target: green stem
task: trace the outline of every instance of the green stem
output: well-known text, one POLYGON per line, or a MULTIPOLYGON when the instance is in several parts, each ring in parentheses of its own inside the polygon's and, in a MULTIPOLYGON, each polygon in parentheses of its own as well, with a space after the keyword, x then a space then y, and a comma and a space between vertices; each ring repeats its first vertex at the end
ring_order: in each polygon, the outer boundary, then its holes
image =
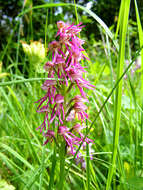
POLYGON ((52 158, 52 166, 51 170, 50 179, 48 190, 52 190, 53 188, 54 182, 54 178, 56 163, 57 159, 56 158, 56 143, 54 146, 54 152, 52 158))
MULTIPOLYGON (((39 190, 42 190, 43 182, 44 176, 43 178, 44 173, 45 163, 45 155, 46 151, 45 150, 45 145, 42 149, 42 154, 41 167, 40 181, 39 184, 39 190)), ((44 140, 45 140, 45 139, 44 138, 44 140)), ((43 142, 44 144, 44 141, 43 142)))
MULTIPOLYGON (((90 190, 90 159, 89 150, 89 146, 87 142, 86 145, 86 171, 87 185, 87 190, 90 190)), ((88 132, 88 128, 86 128, 86 134, 88 132)), ((86 124, 88 127, 87 121, 86 119, 86 124)))
POLYGON ((62 142, 61 144, 60 153, 59 151, 60 159, 60 169, 59 182, 58 189, 60 190, 64 189, 64 185, 65 175, 65 142, 62 142))

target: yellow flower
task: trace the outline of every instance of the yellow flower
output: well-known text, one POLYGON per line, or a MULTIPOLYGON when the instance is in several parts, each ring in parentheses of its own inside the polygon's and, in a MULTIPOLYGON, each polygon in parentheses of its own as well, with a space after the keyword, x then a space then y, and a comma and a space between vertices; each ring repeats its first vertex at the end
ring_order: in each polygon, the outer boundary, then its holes
POLYGON ((31 42, 30 45, 25 42, 23 42, 21 41, 23 49, 25 53, 28 57, 30 62, 35 62, 33 63, 38 62, 42 62, 45 58, 45 48, 43 44, 41 42, 37 41, 31 42))
POLYGON ((9 75, 9 73, 2 73, 2 62, 0 60, 0 78, 4 78, 4 77, 9 75))
POLYGON ((43 72, 43 64, 42 64, 44 61, 46 57, 45 52, 45 48, 43 44, 41 42, 37 41, 32 41, 30 44, 30 45, 25 42, 23 42, 21 41, 24 52, 28 57, 30 63, 30 67, 35 69, 38 72, 43 72))

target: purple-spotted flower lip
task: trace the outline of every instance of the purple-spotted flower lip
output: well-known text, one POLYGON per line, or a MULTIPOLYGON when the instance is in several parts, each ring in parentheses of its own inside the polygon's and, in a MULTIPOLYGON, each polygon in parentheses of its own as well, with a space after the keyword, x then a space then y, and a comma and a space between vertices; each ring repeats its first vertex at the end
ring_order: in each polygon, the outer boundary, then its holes
POLYGON ((86 127, 78 123, 75 125, 74 124, 73 130, 77 132, 78 132, 83 129, 86 128, 86 127))
POLYGON ((62 29, 66 27, 66 23, 62 21, 58 21, 57 23, 57 27, 58 29, 62 29))
POLYGON ((39 113, 46 112, 50 112, 50 110, 47 105, 45 105, 43 106, 36 111, 39 113))
POLYGON ((75 146, 79 146, 79 144, 81 141, 82 140, 69 131, 69 130, 70 129, 65 126, 60 126, 58 131, 59 135, 63 136, 63 138, 64 138, 66 142, 68 147, 70 147, 70 151, 73 156, 75 153, 74 148, 75 150, 75 146))
POLYGON ((55 64, 58 64, 65 63, 65 61, 62 56, 58 54, 56 57, 55 64))
POLYGON ((64 96, 63 96, 60 94, 56 94, 55 98, 55 102, 59 104, 64 102, 64 96))
POLYGON ((80 79, 82 76, 82 72, 81 71, 77 71, 74 69, 70 69, 69 73, 68 74, 71 79, 76 80, 80 79))
POLYGON ((65 126, 60 126, 58 132, 60 132, 58 133, 62 135, 63 134, 64 134, 70 130, 65 126))
POLYGON ((74 108, 75 112, 82 112, 86 110, 87 110, 87 106, 85 105, 81 102, 77 102, 74 104, 74 108))
POLYGON ((85 102, 89 102, 87 98, 83 98, 82 96, 78 95, 76 95, 73 99, 73 100, 75 103, 78 102, 84 103, 85 102))
POLYGON ((55 132, 49 129, 48 128, 47 132, 43 133, 43 136, 48 137, 50 137, 48 136, 52 137, 50 136, 55 137, 55 132))
POLYGON ((50 50, 55 50, 60 48, 61 46, 59 42, 55 40, 51 42, 48 47, 49 47, 50 50))
MULTIPOLYGON (((83 142, 84 136, 83 134, 77 131, 79 133, 80 137, 75 136, 75 135, 68 130, 70 129, 65 126, 60 126, 58 130, 59 135, 63 136, 63 137, 65 140, 67 144, 68 148, 68 153, 74 155, 76 152, 76 146, 79 146, 82 141, 83 143, 82 148, 83 147, 84 148, 85 141, 87 143, 89 143, 87 144, 94 142, 90 139, 89 139, 86 137, 84 142, 83 142)), ((82 154, 80 153, 75 157, 77 158, 82 154)))
POLYGON ((60 94, 56 94, 54 98, 54 103, 56 103, 52 109, 51 112, 52 110, 50 121, 51 124, 56 117, 57 116, 58 117, 61 124, 63 124, 63 122, 65 118, 65 113, 63 104, 64 102, 64 96, 63 96, 60 94))
MULTIPOLYGON (((80 46, 81 48, 81 44, 82 46, 85 42, 86 41, 79 38, 72 38, 72 41, 70 42, 72 45, 76 44, 80 46)), ((84 49, 83 51, 85 51, 84 49)))
POLYGON ((85 111, 87 108, 88 107, 81 102, 76 102, 73 107, 74 107, 75 113, 77 114, 79 121, 80 119, 82 123, 84 121, 85 123, 87 118, 88 120, 88 115, 85 111))
POLYGON ((46 62, 46 64, 44 65, 44 69, 47 71, 52 70, 54 65, 54 63, 50 61, 46 62))
POLYGON ((43 137, 44 135, 47 139, 44 143, 43 145, 47 144, 50 140, 52 142, 54 138, 55 140, 55 132, 49 129, 45 132, 47 133, 43 133, 43 137))
POLYGON ((49 87, 54 86, 58 83, 57 82, 56 80, 46 80, 42 86, 41 88, 44 90, 48 90, 49 87))

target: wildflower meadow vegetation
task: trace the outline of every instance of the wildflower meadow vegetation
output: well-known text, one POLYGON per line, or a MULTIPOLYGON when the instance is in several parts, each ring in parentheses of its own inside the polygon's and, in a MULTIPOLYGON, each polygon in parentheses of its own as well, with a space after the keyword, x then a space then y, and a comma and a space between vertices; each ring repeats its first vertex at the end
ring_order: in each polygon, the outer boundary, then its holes
MULTIPOLYGON (((50 1, 36 1, 40 3, 30 0, 20 1, 17 6, 21 9, 16 11, 15 20, 14 25, 9 16, 4 15, 3 19, 8 18, 10 21, 7 26, 12 26, 9 33, 5 38, 1 36, 0 65, 0 190, 105 190, 143 190, 143 49, 143 43, 142 16, 140 13, 137 0, 121 0, 119 3, 119 9, 116 16, 116 21, 109 25, 99 16, 91 8, 95 3, 95 8, 100 1, 86 1, 86 4, 82 5, 82 1, 64 2, 50 1)), ((6 22, 2 22, 4 27, 6 22)))

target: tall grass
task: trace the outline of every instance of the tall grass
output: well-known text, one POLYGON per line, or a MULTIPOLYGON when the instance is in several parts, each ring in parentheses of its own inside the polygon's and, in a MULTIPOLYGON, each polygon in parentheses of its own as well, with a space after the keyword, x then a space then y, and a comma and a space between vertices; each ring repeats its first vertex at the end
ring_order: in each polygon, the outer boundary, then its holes
MULTIPOLYGON (((112 164, 110 167, 107 182, 106 190, 109 190, 110 188, 111 183, 113 175, 116 169, 116 161, 117 153, 119 138, 120 121, 121 113, 121 109, 122 91, 122 80, 121 80, 116 90, 116 95, 114 105, 115 103, 114 110, 114 126, 113 124, 114 129, 114 133, 113 150, 112 160, 112 164)), ((130 4, 130 0, 126 1, 123 1, 120 11, 121 11, 121 19, 119 23, 120 23, 120 27, 119 46, 119 51, 117 63, 117 79, 118 81, 123 72, 125 57, 125 45, 127 29, 129 12, 130 4)))
MULTIPOLYGON (((136 17, 138 29, 139 37, 140 47, 142 47, 143 45, 143 32, 141 23, 138 9, 137 2, 138 1, 134 0, 135 6, 136 17)), ((140 96, 141 94, 140 103, 142 110, 143 108, 143 49, 141 52, 141 85, 140 96)), ((142 143, 143 141, 143 115, 141 112, 141 130, 140 139, 140 143, 142 143)), ((143 150, 141 146, 141 150, 140 165, 142 169, 143 155, 143 150)))

